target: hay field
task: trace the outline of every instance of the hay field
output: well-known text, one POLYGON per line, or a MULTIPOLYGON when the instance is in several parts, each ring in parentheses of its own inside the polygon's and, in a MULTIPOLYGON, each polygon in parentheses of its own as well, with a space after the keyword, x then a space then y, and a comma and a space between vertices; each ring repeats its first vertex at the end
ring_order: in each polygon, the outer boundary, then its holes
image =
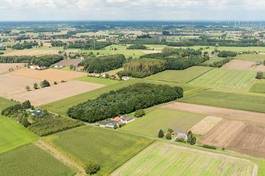
POLYGON ((198 135, 204 135, 206 134, 213 128, 222 121, 222 118, 212 116, 208 116, 202 120, 198 123, 193 126, 190 130, 194 133, 198 135))
POLYGON ((11 71, 11 70, 15 70, 23 68, 25 64, 21 63, 11 63, 13 64, 7 63, 0 63, 0 74, 7 73, 11 71))
POLYGON ((67 81, 69 82, 62 83, 49 87, 36 90, 32 91, 25 92, 18 94, 12 96, 12 98, 22 102, 26 100, 30 100, 33 105, 37 106, 46 104, 73 96, 87 92, 103 87, 103 85, 99 84, 89 83, 78 81, 67 81))
POLYGON ((256 64, 256 63, 251 61, 237 60, 231 60, 231 61, 224 65, 223 64, 223 68, 229 69, 242 70, 250 70, 255 68, 256 64))
POLYGON ((87 74, 82 72, 68 71, 59 70, 55 69, 38 70, 28 69, 22 69, 14 72, 10 73, 12 75, 21 76, 25 77, 30 78, 41 80, 46 80, 44 79, 51 81, 62 81, 62 80, 66 81, 75 79, 81 77, 86 76, 87 74))
POLYGON ((233 90, 237 90, 248 91, 255 81, 256 72, 254 71, 231 70, 225 69, 213 69, 202 76, 194 80, 189 83, 191 86, 201 87, 212 88, 216 90, 226 90, 230 91, 233 90))
POLYGON ((224 155, 211 153, 189 148, 179 147, 175 145, 164 143, 157 142, 153 144, 144 150, 115 171, 110 175, 115 176, 160 176, 160 175, 167 176, 209 176, 217 175, 220 176, 233 176, 237 175, 244 176, 256 175, 256 171, 255 164, 247 160, 224 155))
POLYGON ((63 164, 44 151, 33 145, 26 145, 15 150, 0 154, 0 175, 3 176, 73 176, 74 172, 63 164))

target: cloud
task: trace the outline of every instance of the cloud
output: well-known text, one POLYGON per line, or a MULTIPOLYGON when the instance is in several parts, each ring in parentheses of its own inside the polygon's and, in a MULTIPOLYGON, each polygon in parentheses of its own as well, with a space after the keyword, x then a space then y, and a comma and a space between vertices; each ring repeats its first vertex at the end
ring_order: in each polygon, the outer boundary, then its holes
POLYGON ((244 0, 0 0, 0 21, 7 20, 249 20, 256 19, 258 20, 265 19, 265 13, 263 14, 265 7, 264 0, 244 0))

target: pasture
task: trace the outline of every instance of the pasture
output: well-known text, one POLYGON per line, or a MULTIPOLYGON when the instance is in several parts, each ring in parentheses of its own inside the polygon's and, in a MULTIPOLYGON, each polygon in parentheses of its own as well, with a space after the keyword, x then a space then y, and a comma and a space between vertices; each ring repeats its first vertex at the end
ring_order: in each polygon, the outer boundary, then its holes
POLYGON ((150 80, 159 81, 171 82, 176 83, 186 83, 196 78, 201 76, 201 75, 205 74, 213 68, 207 67, 198 66, 194 66, 184 70, 169 70, 153 75, 146 78, 146 79, 150 80))
POLYGON ((237 109, 241 110, 258 112, 265 113, 265 107, 264 109, 265 100, 265 96, 254 94, 250 94, 222 92, 216 91, 206 90, 208 91, 202 91, 183 98, 178 101, 181 101, 187 103, 199 104, 213 106, 226 108, 237 109))
POLYGON ((233 70, 223 69, 213 69, 200 77, 194 80, 189 83, 191 86, 201 87, 212 88, 216 90, 226 90, 230 91, 233 90, 237 90, 248 91, 250 87, 254 84, 255 80, 256 72, 252 71, 233 70))
POLYGON ((19 76, 29 78, 35 79, 42 80, 56 81, 59 82, 63 80, 66 81, 76 79, 87 75, 86 73, 80 72, 70 71, 66 71, 55 69, 38 70, 28 69, 22 69, 11 73, 11 75, 19 76))
POLYGON ((88 164, 89 162, 93 161, 101 165, 101 169, 98 175, 108 175, 114 170, 119 167, 128 160, 133 157, 139 152, 150 144, 152 141, 148 139, 118 132, 110 129, 106 129, 94 127, 85 127, 77 128, 56 134, 47 138, 51 142, 60 150, 74 158, 78 161, 84 164, 88 164))
POLYGON ((76 80, 82 81, 86 82, 91 83, 101 84, 107 86, 115 84, 120 82, 121 81, 108 79, 103 78, 99 78, 86 76, 85 77, 77 78, 76 80))
POLYGON ((38 175, 45 176, 73 176, 74 172, 61 163, 57 160, 44 151, 33 145, 26 145, 15 150, 0 154, 0 175, 3 176, 34 176, 38 175))
POLYGON ((263 81, 258 81, 251 87, 250 92, 257 93, 265 93, 265 81, 261 80, 263 81))
POLYGON ((119 130, 128 132, 134 134, 151 137, 157 137, 159 129, 163 129, 165 131, 170 128, 178 131, 180 130, 185 132, 191 128, 194 125, 204 118, 204 115, 189 112, 179 111, 170 109, 166 109, 159 108, 155 109, 154 109, 149 112, 143 117, 135 120, 135 121, 128 124, 119 130))
POLYGON ((161 175, 166 176, 172 176, 170 175, 179 176, 191 176, 198 175, 202 176, 222 175, 231 176, 235 175, 248 176, 255 172, 255 164, 247 160, 224 155, 201 151, 199 150, 180 147, 175 145, 157 142, 153 144, 144 150, 135 157, 130 160, 110 175, 115 176, 146 176, 148 175, 157 176, 161 175))
POLYGON ((99 84, 90 83, 78 81, 69 81, 64 83, 60 83, 57 85, 53 85, 53 86, 35 90, 31 91, 29 91, 14 95, 11 97, 14 99, 22 102, 28 100, 34 105, 37 106, 46 104, 73 96, 81 94, 85 92, 93 91, 94 90, 103 87, 103 85, 99 84))
POLYGON ((8 151, 16 148, 23 145, 31 143, 36 140, 37 140, 38 137, 32 133, 27 129, 22 126, 15 121, 7 118, 0 115, 0 153, 8 151))

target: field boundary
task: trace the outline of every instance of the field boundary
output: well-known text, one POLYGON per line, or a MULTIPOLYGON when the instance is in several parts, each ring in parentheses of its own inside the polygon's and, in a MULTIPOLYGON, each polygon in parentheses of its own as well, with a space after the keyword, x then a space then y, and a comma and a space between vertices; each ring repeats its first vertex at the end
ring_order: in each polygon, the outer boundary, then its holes
POLYGON ((214 68, 213 68, 209 69, 209 70, 205 72, 200 74, 194 78, 184 83, 186 83, 187 84, 200 77, 216 69, 214 68))

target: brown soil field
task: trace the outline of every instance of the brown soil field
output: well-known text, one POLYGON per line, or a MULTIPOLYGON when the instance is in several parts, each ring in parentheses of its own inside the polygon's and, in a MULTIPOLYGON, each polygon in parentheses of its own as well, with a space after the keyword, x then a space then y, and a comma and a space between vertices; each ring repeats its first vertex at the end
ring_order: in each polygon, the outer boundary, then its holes
POLYGON ((44 47, 42 48, 25 49, 23 50, 7 50, 4 55, 7 56, 37 56, 50 55, 54 55, 58 54, 59 50, 60 49, 54 48, 44 47))
POLYGON ((7 63, 0 63, 0 74, 7 73, 8 73, 10 69, 17 70, 23 68, 25 64, 21 63, 11 63, 13 64, 7 63))
POLYGON ((59 83, 58 85, 54 85, 51 87, 44 88, 36 90, 14 95, 12 98, 14 99, 22 102, 26 100, 30 100, 33 105, 37 106, 46 104, 73 96, 83 93, 87 92, 103 87, 103 85, 78 81, 70 81, 63 83, 59 83))
POLYGON ((232 141, 229 145, 229 148, 233 149, 233 150, 248 154, 253 155, 259 157, 265 157, 265 128, 257 125, 247 125, 232 141))
POLYGON ((256 67, 256 71, 265 72, 265 66, 264 65, 260 65, 256 67))
POLYGON ((36 81, 36 83, 40 82, 40 80, 31 78, 28 78, 20 76, 12 75, 9 73, 10 74, 6 74, 0 75, 0 85, 1 83, 0 90, 0 96, 7 98, 13 98, 14 95, 22 93, 27 91, 26 88, 26 86, 31 86, 31 88, 36 81))
POLYGON ((208 116, 212 116, 221 117, 228 120, 235 120, 253 123, 257 123, 260 124, 265 125, 265 114, 263 113, 259 113, 246 111, 229 109, 225 108, 211 107, 212 106, 199 105, 184 103, 178 102, 174 102, 172 103, 166 104, 161 107, 167 108, 185 111, 197 113, 204 114, 208 116))
POLYGON ((206 117, 196 124, 190 129, 193 133, 200 135, 204 135, 206 134, 213 128, 223 120, 222 118, 211 116, 207 116, 209 117, 206 117))
POLYGON ((217 125, 206 134, 203 138, 201 142, 205 144, 221 147, 228 147, 230 143, 231 142, 232 142, 235 137, 237 137, 242 130, 245 126, 245 124, 244 123, 239 121, 234 121, 224 120, 217 125))
POLYGON ((257 63, 249 61, 237 60, 233 60, 223 66, 223 68, 231 69, 244 70, 249 70, 254 68, 256 64, 257 63))
POLYGON ((63 80, 68 81, 66 80, 71 80, 88 75, 86 73, 70 71, 66 71, 54 69, 39 70, 27 69, 21 69, 11 73, 13 75, 23 76, 28 78, 32 78, 42 80, 57 81, 59 82, 63 80))

